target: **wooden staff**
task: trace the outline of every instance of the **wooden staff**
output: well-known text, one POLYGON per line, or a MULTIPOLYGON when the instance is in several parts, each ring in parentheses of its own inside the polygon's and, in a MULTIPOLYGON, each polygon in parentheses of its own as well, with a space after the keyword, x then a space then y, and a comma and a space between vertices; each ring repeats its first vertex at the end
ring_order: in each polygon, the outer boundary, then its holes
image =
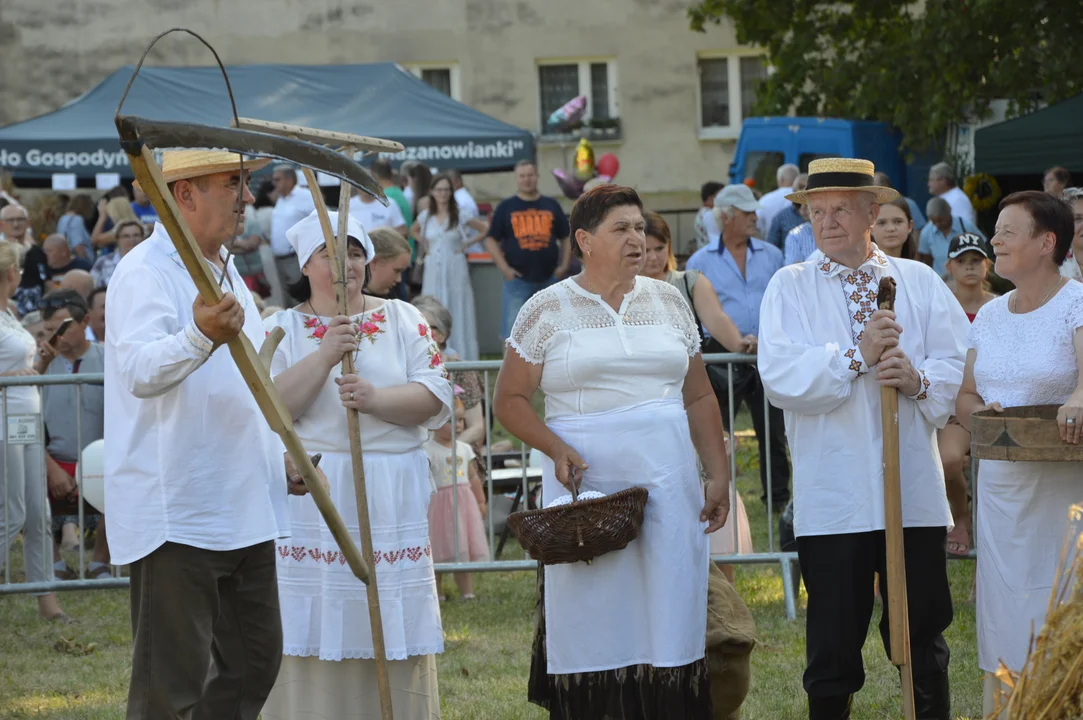
MULTIPOLYGON (((881 407, 883 448, 884 500, 888 597, 886 599, 889 616, 890 656, 892 663, 900 668, 904 717, 908 720, 916 720, 909 633, 902 510, 898 415, 898 390, 881 385, 881 407)), ((879 285, 877 299, 879 309, 894 311, 896 285, 893 278, 884 276, 879 285)))
MULTIPOLYGON (((354 485, 362 553, 368 566, 373 568, 366 589, 373 642, 382 720, 392 720, 393 712, 375 564, 363 461, 359 411, 348 409, 346 413, 351 453, 354 485)), ((346 291, 347 277, 346 265, 348 209, 351 188, 349 184, 341 182, 337 238, 331 226, 325 202, 318 184, 316 173, 305 167, 304 171, 324 235, 338 309, 341 315, 350 316, 346 291)), ((341 375, 355 374, 353 353, 345 353, 341 362, 341 375)), ((353 150, 348 148, 350 156, 353 150)))

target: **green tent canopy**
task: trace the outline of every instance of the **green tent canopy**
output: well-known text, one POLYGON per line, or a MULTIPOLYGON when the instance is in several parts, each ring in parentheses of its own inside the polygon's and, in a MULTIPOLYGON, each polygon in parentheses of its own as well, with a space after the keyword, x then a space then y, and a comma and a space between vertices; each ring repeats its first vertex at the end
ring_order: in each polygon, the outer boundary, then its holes
POLYGON ((1083 133, 1080 128, 1083 115, 1083 93, 1027 115, 979 129, 975 134, 975 163, 978 171, 994 175, 1041 175, 1047 169, 1054 166, 1062 166, 1075 171, 1083 171, 1083 133))
MULTIPOLYGON (((439 92, 394 63, 342 65, 241 65, 227 68, 239 116, 397 140, 407 147, 404 152, 389 156, 394 164, 416 159, 432 167, 470 172, 509 170, 521 159, 534 159, 535 145, 532 133, 490 117, 439 92)), ((99 85, 53 112, 0 129, 0 170, 11 171, 16 178, 47 178, 56 173, 73 173, 80 177, 92 177, 97 173, 119 173, 124 179, 133 177, 125 154, 121 149, 113 119, 121 96, 134 68, 128 65, 114 72, 99 85)), ((223 78, 218 67, 144 67, 132 86, 122 112, 153 119, 228 126, 232 116, 223 78)))

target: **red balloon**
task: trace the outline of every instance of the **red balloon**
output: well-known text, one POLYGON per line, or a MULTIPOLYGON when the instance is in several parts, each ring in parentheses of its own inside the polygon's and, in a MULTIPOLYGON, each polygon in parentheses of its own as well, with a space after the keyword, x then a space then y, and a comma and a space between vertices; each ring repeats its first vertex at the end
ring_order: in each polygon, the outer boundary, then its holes
POLYGON ((598 160, 596 166, 598 174, 607 176, 611 179, 615 178, 619 171, 620 165, 617 157, 611 153, 604 153, 598 160))

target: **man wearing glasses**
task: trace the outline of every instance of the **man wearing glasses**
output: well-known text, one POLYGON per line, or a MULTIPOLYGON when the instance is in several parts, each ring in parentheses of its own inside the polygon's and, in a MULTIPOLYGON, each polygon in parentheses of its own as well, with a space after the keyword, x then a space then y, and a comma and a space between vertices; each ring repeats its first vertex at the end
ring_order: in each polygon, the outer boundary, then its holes
POLYGON ((26 208, 16 204, 9 204, 0 209, 0 239, 28 248, 33 244, 33 238, 29 226, 29 218, 26 208))
POLYGON ((243 227, 244 205, 254 201, 243 176, 267 164, 266 160, 245 160, 229 152, 202 150, 165 151, 161 169, 179 213, 225 294, 214 306, 202 301, 165 228, 159 222, 150 237, 133 248, 117 266, 107 288, 105 356, 105 492, 113 563, 131 565, 131 608, 134 646, 126 720, 178 720, 191 717, 255 720, 274 684, 281 661, 282 633, 276 573, 275 539, 289 536, 286 472, 281 442, 266 422, 228 350, 222 347, 242 333, 258 348, 266 336, 255 301, 223 247, 243 227))

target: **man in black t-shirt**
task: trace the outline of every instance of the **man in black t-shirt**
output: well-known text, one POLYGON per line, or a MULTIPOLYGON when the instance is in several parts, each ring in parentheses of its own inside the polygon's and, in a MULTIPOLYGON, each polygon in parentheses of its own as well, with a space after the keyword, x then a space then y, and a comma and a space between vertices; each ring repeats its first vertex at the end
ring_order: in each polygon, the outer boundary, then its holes
POLYGON ((522 160, 515 167, 518 193, 502 201, 495 209, 484 245, 505 277, 502 305, 502 337, 507 338, 517 315, 524 303, 533 295, 566 275, 571 258, 570 231, 567 216, 555 199, 539 194, 537 188, 537 166, 529 160, 522 160))

